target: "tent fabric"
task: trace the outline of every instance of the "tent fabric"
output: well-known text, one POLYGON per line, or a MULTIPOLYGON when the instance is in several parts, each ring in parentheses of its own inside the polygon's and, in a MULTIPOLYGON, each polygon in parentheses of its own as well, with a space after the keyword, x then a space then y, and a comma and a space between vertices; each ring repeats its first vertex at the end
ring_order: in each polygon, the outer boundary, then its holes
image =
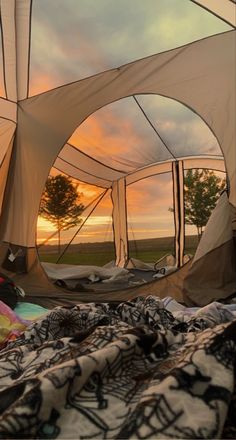
POLYGON ((204 233, 204 239, 201 240, 194 257, 193 264, 198 260, 203 257, 206 253, 211 251, 232 239, 232 229, 231 214, 228 199, 226 192, 224 192, 221 196, 218 201, 217 206, 213 212, 206 226, 204 233))
POLYGON ((184 302, 183 293, 183 281, 188 271, 190 264, 189 260, 181 269, 162 278, 145 284, 116 290, 103 292, 98 291, 94 292, 86 291, 69 291, 63 288, 59 288, 47 280, 45 284, 45 275, 39 265, 35 265, 28 278, 23 274, 12 274, 15 283, 21 286, 28 294, 21 300, 28 302, 35 303, 43 307, 50 308, 60 305, 93 302, 99 303, 104 302, 112 302, 117 303, 131 299, 140 296, 145 297, 152 295, 162 298, 169 296, 182 303, 184 302), (40 278, 41 283, 37 282, 40 278))
MULTIPOLYGON (((110 188, 112 182, 124 177, 127 186, 137 181, 153 175, 171 172, 173 162, 177 162, 176 159, 165 161, 159 161, 156 163, 151 165, 147 165, 139 169, 129 172, 127 175, 125 171, 119 171, 104 164, 85 154, 85 153, 71 145, 66 144, 60 152, 54 163, 54 168, 78 180, 104 188, 110 188)), ((219 171, 225 171, 224 159, 220 156, 204 156, 202 157, 179 157, 178 161, 183 160, 184 169, 199 168, 207 168, 219 171)))
POLYGON ((123 267, 126 265, 128 258, 128 246, 127 223, 126 193, 125 183, 124 179, 120 179, 114 183, 112 189, 113 211, 113 221, 114 239, 116 251, 116 265, 123 267))
POLYGON ((17 119, 17 104, 14 102, 9 101, 3 98, 0 98, 0 117, 5 119, 16 123, 17 119))
POLYGON ((208 222, 193 260, 183 285, 185 301, 189 304, 205 305, 216 299, 224 299, 236 293, 236 249, 233 237, 232 218, 230 206, 226 192, 224 192, 220 198, 217 205, 212 214, 208 222))
POLYGON ((2 210, 2 206, 4 195, 4 190, 6 186, 8 175, 11 158, 12 151, 13 145, 13 139, 12 137, 10 144, 9 144, 5 155, 3 159, 2 160, 0 167, 0 188, 2 188, 2 190, 0 193, 0 214, 2 210))
POLYGON ((190 268, 182 286, 184 302, 189 306, 195 305, 200 306, 206 305, 212 300, 229 300, 231 296, 235 296, 236 288, 236 272, 235 245, 232 239, 219 247, 206 254, 203 258, 199 260, 190 268))
POLYGON ((80 179, 81 174, 78 174, 85 171, 83 170, 88 170, 87 173, 88 175, 86 179, 87 183, 97 183, 99 186, 102 179, 107 181, 106 188, 108 184, 110 188, 113 181, 125 176, 126 172, 118 171, 98 161, 72 146, 68 144, 66 144, 59 154, 54 165, 56 169, 58 166, 58 160, 65 163, 60 165, 60 169, 67 173, 68 169, 67 170, 68 165, 73 167, 73 164, 78 164, 77 171, 78 179, 80 179))
POLYGON ((12 142, 12 141, 15 131, 16 126, 14 122, 1 118, 0 119, 0 168, 8 149, 12 142))
MULTIPOLYGON (((236 66, 236 30, 230 31, 209 37, 111 69, 28 98, 30 51, 31 13, 32 2, 28 0, 0 0, 3 52, 3 65, 6 99, 0 98, 0 179, 1 186, 0 201, 1 210, 0 223, 0 258, 3 268, 10 248, 21 251, 25 258, 24 271, 15 275, 18 280, 36 295, 41 295, 45 299, 52 294, 55 300, 73 301, 73 296, 67 292, 59 292, 49 281, 39 265, 35 247, 35 236, 40 200, 46 180, 52 166, 85 182, 104 188, 112 188, 114 238, 116 250, 116 264, 125 268, 129 258, 128 251, 126 193, 126 186, 151 175, 173 170, 174 182, 174 196, 176 212, 176 248, 177 266, 184 262, 184 237, 183 170, 200 163, 204 166, 204 159, 198 158, 198 152, 179 148, 179 152, 158 133, 155 124, 144 109, 145 94, 153 95, 157 94, 177 101, 196 113, 209 128, 219 144, 222 154, 216 159, 216 152, 207 154, 205 164, 211 162, 220 167, 223 156, 230 186, 229 201, 231 208, 228 223, 232 223, 235 230, 236 190, 236 128, 235 124, 236 66), (131 99, 139 118, 145 118, 147 129, 152 128, 150 150, 139 152, 139 157, 128 157, 121 160, 102 161, 73 146, 70 141, 79 126, 91 115, 104 107, 122 99, 131 99)), ((218 1, 202 0, 197 2, 227 21, 232 17, 232 3, 227 0, 218 1)), ((159 293, 162 285, 167 289, 177 283, 176 288, 172 294, 182 299, 180 286, 186 269, 182 269, 179 274, 158 283, 150 286, 159 293)), ((220 254, 227 262, 234 251, 232 245, 233 239, 216 246, 220 254)), ((224 286, 233 280, 235 259, 231 259, 226 278, 222 277, 224 286)), ((136 289, 115 294, 118 300, 137 293, 136 289)), ((216 250, 212 249, 203 256, 209 256, 216 250)), ((202 256, 194 264, 203 261, 202 256)), ((143 289, 149 293, 149 286, 143 289)), ((136 155, 135 147, 131 154, 136 155)))
POLYGON ((6 216, 3 220, 5 224, 5 232, 2 240, 25 246, 33 246, 35 241, 35 231, 40 197, 49 171, 62 147, 79 124, 88 116, 99 108, 112 101, 131 94, 148 93, 157 93, 174 98, 192 108, 199 113, 215 134, 224 153, 226 166, 231 186, 230 202, 236 206, 236 174, 235 170, 236 152, 233 147, 236 134, 234 118, 235 112, 235 56, 235 31, 230 31, 163 53, 102 73, 90 78, 58 88, 40 95, 21 101, 18 110, 18 128, 15 143, 16 163, 14 173, 10 182, 12 190, 5 208, 6 216), (15 212, 18 212, 18 226, 15 225, 15 212), (30 190, 33 185, 35 190, 33 195, 30 190))
POLYGON ((6 90, 6 98, 14 102, 26 98, 28 93, 28 64, 30 40, 30 22, 31 0, 24 0, 18 1, 10 0, 1 0, 1 16, 3 40, 4 60, 4 67, 6 90))

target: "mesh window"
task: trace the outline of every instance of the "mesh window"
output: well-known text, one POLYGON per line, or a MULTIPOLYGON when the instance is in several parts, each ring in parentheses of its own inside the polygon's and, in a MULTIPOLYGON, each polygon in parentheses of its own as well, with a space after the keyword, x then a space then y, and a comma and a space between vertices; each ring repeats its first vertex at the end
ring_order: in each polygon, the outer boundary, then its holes
POLYGON ((145 262, 154 263, 165 255, 174 253, 174 238, 175 232, 173 210, 173 194, 172 177, 171 173, 166 173, 161 175, 153 176, 135 183, 127 187, 127 202, 128 222, 129 256, 141 260, 145 262))
POLYGON ((174 100, 160 96, 150 95, 140 95, 138 98, 139 102, 147 115, 175 158, 194 155, 222 155, 222 153, 217 140, 209 128, 201 118, 194 112, 184 105, 174 100))
POLYGON ((113 241, 113 234, 111 212, 112 214, 112 207, 109 190, 102 198, 105 190, 79 182, 80 202, 84 205, 85 209, 81 215, 81 224, 66 231, 61 231, 61 252, 62 256, 60 257, 58 252, 58 235, 55 228, 51 223, 40 217, 38 220, 38 238, 39 252, 41 261, 55 262, 60 258, 59 262, 66 264, 92 265, 101 266, 115 259, 115 255, 113 241), (42 245, 48 237, 51 237, 49 241, 42 245))
MULTIPOLYGON (((117 170, 127 172, 131 172, 146 165, 170 158, 171 155, 165 147, 161 140, 145 118, 142 112, 132 96, 118 101, 104 107, 89 117, 74 133, 68 142, 75 146, 85 153, 98 160, 117 170)), ((158 108, 158 104, 160 97, 156 95, 152 95, 153 108, 151 114, 158 108)))
POLYGON ((223 172, 204 169, 206 170, 198 169, 185 170, 185 188, 184 192, 185 204, 185 254, 194 255, 202 234, 204 231, 206 223, 223 189, 226 188, 226 174, 223 172), (197 184, 202 181, 205 180, 206 184, 202 186, 197 184), (212 176, 216 184, 212 183, 212 176), (191 196, 187 196, 189 192, 191 196), (208 176, 204 173, 209 173, 208 176))
POLYGON ((70 138, 69 143, 90 156, 116 170, 129 173, 147 165, 174 158, 195 155, 222 155, 219 145, 214 135, 200 117, 184 105, 171 99, 152 94, 147 95, 140 95, 123 99, 106 106, 97 111, 78 127, 70 138))

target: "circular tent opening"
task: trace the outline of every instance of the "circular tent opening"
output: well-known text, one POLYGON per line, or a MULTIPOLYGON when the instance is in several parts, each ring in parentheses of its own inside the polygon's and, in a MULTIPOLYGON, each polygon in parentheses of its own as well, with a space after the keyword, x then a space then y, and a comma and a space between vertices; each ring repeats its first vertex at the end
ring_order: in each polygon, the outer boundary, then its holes
POLYGON ((161 266, 171 264, 175 270, 186 261, 185 254, 193 253, 197 244, 195 225, 185 227, 184 208, 184 180, 188 169, 201 168, 224 171, 224 163, 221 151, 216 138, 200 117, 183 105, 171 99, 152 94, 150 95, 137 95, 119 100, 102 108, 90 116, 77 129, 60 152, 49 175, 53 176, 64 175, 78 183, 79 201, 85 209, 80 214, 81 221, 77 226, 60 232, 61 249, 58 253, 58 230, 42 217, 38 221, 37 241, 40 258, 49 277, 51 264, 57 264, 56 277, 60 277, 61 264, 76 265, 78 269, 76 282, 86 288, 104 290, 117 289, 152 280, 161 266), (172 255, 171 259, 162 259, 172 255))

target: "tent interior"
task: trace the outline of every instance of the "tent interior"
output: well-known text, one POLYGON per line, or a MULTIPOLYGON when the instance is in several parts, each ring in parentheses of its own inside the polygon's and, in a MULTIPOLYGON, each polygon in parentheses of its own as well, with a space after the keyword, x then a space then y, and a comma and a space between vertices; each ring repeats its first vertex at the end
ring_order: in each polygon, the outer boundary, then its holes
MULTIPOLYGON (((0 0, 0 320, 0 439, 157 439, 236 438, 236 118, 236 0, 0 0), (196 227, 187 220, 187 179, 192 170, 209 171, 225 182, 199 242, 196 236, 196 227), (46 220, 42 210, 47 182, 67 175, 77 189, 81 206, 78 221, 73 228, 62 230, 46 220)), ((197 211, 202 213, 203 207, 200 202, 197 211)))
POLYGON ((226 0, 221 3, 184 1, 179 13, 191 22, 191 28, 183 32, 183 23, 171 12, 176 0, 155 2, 129 1, 128 8, 123 0, 118 2, 95 1, 56 1, 60 13, 55 14, 55 0, 29 0, 10 2, 2 0, 1 5, 1 55, 2 67, 0 81, 1 96, 0 215, 0 253, 1 271, 7 274, 25 290, 27 300, 47 307, 72 301, 121 301, 141 294, 170 295, 187 304, 205 305, 212 300, 230 298, 236 291, 235 248, 236 165, 235 148, 235 33, 234 2, 226 0), (217 209, 223 212, 224 221, 208 227, 201 241, 201 256, 188 263, 192 248, 188 236, 195 233, 185 222, 184 176, 189 169, 210 169, 222 176, 227 175, 228 197, 217 209), (54 243, 56 233, 42 234, 38 216, 41 197, 48 175, 64 174, 78 181, 85 209, 82 214, 82 223, 76 228, 61 233, 63 240, 62 254, 55 259, 55 246, 43 246, 43 241, 54 243), (69 251, 67 244, 71 244, 84 262, 78 266, 65 265, 63 259, 69 251), (168 237, 166 248, 161 254, 158 248, 163 237, 168 237), (97 243, 97 260, 92 258, 92 241, 97 243), (142 260, 144 242, 152 254, 142 260), (49 54, 47 44, 50 39, 52 48, 49 54), (176 31, 169 31, 173 23, 176 31))

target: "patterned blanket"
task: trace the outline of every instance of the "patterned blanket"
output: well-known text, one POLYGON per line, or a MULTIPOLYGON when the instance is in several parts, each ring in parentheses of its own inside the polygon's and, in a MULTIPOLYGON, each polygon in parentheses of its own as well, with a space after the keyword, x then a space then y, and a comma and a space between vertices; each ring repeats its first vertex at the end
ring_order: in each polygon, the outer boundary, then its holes
POLYGON ((164 308, 163 302, 156 297, 148 296, 114 306, 107 304, 88 304, 55 308, 30 325, 16 340, 10 342, 0 352, 0 438, 71 439, 141 439, 175 438, 236 438, 235 362, 236 322, 232 313, 224 305, 213 303, 182 320, 164 308))

